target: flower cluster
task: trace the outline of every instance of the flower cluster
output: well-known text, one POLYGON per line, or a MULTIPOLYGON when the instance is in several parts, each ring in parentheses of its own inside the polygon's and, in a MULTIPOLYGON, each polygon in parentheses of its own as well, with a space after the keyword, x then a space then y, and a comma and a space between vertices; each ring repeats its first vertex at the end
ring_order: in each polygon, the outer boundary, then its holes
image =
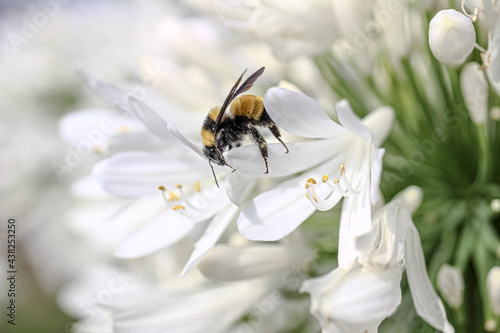
MULTIPOLYGON (((68 105, 76 109, 59 118, 58 133, 66 148, 65 162, 51 161, 59 181, 71 179, 69 207, 58 219, 71 236, 66 256, 74 255, 74 266, 64 268, 57 295, 59 306, 78 321, 72 326, 74 332, 312 332, 335 333, 440 331, 446 333, 470 331, 498 332, 500 325, 500 174, 496 171, 500 166, 500 6, 493 0, 462 0, 457 8, 447 8, 441 2, 398 0, 233 1, 217 0, 212 8, 192 1, 171 4, 130 2, 143 22, 124 43, 128 44, 126 65, 120 63, 116 72, 108 68, 109 60, 72 65, 79 79, 105 106, 88 107, 94 100, 68 105), (237 78, 246 67, 253 74, 237 78), (244 93, 256 96, 239 99, 244 93)), ((50 257, 58 246, 41 236, 30 249, 32 259, 50 257), (37 255, 37 246, 47 248, 37 255)))

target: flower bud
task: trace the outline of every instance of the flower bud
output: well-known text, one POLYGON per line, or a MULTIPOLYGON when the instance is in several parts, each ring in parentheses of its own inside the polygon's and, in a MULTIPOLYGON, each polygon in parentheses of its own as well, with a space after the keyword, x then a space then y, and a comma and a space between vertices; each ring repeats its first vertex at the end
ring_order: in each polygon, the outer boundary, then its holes
POLYGON ((460 84, 467 108, 469 111, 470 116, 473 122, 479 124, 484 124, 486 121, 488 113, 487 105, 488 99, 488 86, 485 74, 480 68, 479 64, 473 62, 465 64, 460 76, 460 84))
POLYGON ((496 315, 500 315, 500 265, 495 267, 491 268, 487 276, 486 283, 489 296, 492 310, 496 315))
POLYGON ((439 61, 446 64, 457 65, 462 64, 472 51, 476 42, 474 26, 471 20, 463 14, 452 9, 442 10, 436 14, 429 24, 429 44, 432 52, 439 61))
POLYGON ((437 280, 437 285, 439 290, 443 297, 446 301, 451 307, 456 308, 462 305, 463 301, 464 281, 461 272, 456 268, 448 264, 444 264, 440 269, 438 273, 437 280))

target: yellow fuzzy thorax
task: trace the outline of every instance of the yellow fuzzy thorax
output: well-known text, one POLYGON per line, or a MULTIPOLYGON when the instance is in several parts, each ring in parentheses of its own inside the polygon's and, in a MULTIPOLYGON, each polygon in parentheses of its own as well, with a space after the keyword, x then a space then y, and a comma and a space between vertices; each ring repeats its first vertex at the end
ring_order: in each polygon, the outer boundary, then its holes
POLYGON ((230 109, 231 113, 235 116, 242 116, 254 119, 255 120, 259 120, 264 110, 263 98, 258 96, 252 95, 244 95, 235 99, 231 104, 230 109))

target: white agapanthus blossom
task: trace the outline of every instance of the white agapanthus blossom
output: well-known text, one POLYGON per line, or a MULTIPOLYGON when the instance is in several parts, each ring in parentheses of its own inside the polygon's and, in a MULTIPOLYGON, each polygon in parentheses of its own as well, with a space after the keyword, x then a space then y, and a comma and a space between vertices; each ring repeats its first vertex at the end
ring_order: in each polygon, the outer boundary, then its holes
POLYGON ((303 282, 301 290, 311 294, 311 311, 319 320, 325 333, 348 332, 375 332, 382 321, 393 313, 401 301, 400 281, 405 268, 413 300, 417 313, 433 327, 444 332, 455 332, 447 319, 444 306, 434 290, 427 274, 423 252, 418 233, 411 219, 411 214, 420 205, 422 193, 419 187, 409 187, 378 211, 373 218, 371 231, 360 237, 356 245, 360 251, 355 262, 349 267, 340 267, 326 275, 303 282))
POLYGON ((476 39, 474 26, 470 18, 459 12, 453 9, 448 9, 439 11, 430 22, 429 27, 429 44, 432 52, 439 61, 446 64, 454 65, 458 65, 463 63, 472 51, 475 45, 476 39))
MULTIPOLYGON (((393 109, 386 107, 379 107, 362 120, 355 115, 346 101, 341 101, 336 105, 341 125, 331 120, 315 101, 303 94, 282 88, 271 88, 264 98, 264 103, 269 114, 279 127, 290 133, 315 140, 287 143, 290 153, 284 154, 279 144, 269 144, 269 175, 264 175, 258 149, 250 145, 231 150, 225 154, 226 160, 240 172, 258 177, 267 176, 274 177, 289 176, 305 171, 305 175, 296 176, 259 195, 244 206, 238 220, 239 231, 248 239, 266 241, 278 240, 290 233, 312 214, 316 209, 327 210, 336 205, 342 197, 346 197, 344 203, 345 211, 353 214, 344 214, 340 233, 348 235, 361 235, 369 230, 370 224, 365 218, 371 215, 371 205, 381 200, 378 190, 381 168, 381 160, 384 150, 377 147, 382 143, 391 127, 393 119, 393 109), (308 198, 304 196, 303 187, 306 180, 313 192, 308 194, 308 198), (307 177, 324 180, 322 184, 313 184, 314 180, 307 177), (331 181, 326 180, 325 173, 329 175, 331 181)), ((349 265, 354 258, 341 254, 341 265, 349 265)))
POLYGON ((459 269, 448 264, 444 264, 440 269, 438 273, 437 280, 437 286, 441 294, 447 303, 452 307, 456 308, 462 305, 463 301, 464 283, 462 274, 459 269))

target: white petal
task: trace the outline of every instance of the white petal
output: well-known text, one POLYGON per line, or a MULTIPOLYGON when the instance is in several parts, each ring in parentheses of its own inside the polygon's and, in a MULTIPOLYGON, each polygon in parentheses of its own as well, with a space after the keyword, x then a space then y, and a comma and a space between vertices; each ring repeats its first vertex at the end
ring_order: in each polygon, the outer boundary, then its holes
POLYGON ((140 100, 136 98, 131 94, 128 97, 128 102, 134 115, 153 133, 157 136, 165 141, 171 141, 173 138, 167 127, 169 123, 159 116, 151 107, 140 100))
POLYGON ((318 318, 324 332, 358 332, 375 329, 385 318, 393 313, 401 301, 401 295, 400 282, 403 271, 399 268, 392 268, 380 271, 366 268, 355 263, 345 269, 337 268, 329 274, 322 277, 310 280, 304 282, 301 290, 311 292, 311 313, 318 318))
POLYGON ((108 150, 112 155, 124 151, 143 151, 158 152, 178 148, 179 145, 175 145, 173 140, 169 142, 162 141, 148 131, 146 132, 130 132, 115 134, 110 136, 107 143, 108 150))
POLYGON ((289 153, 286 154, 284 148, 281 144, 277 143, 268 144, 268 163, 269 173, 265 175, 265 164, 259 149, 256 145, 247 145, 231 150, 224 155, 228 164, 240 172, 259 177, 278 177, 290 175, 306 170, 317 165, 333 156, 346 153, 343 150, 343 137, 337 140, 320 140, 292 143, 288 143, 289 153))
POLYGON ((340 321, 344 321, 354 324, 359 324, 364 322, 371 326, 375 322, 379 325, 382 320, 394 313, 401 300, 401 292, 400 283, 402 275, 401 269, 397 268, 392 268, 382 271, 372 270, 364 268, 360 268, 359 270, 349 273, 336 289, 333 296, 334 302, 330 307, 335 317, 340 321))
POLYGON ((117 109, 125 112, 128 114, 132 114, 132 111, 129 105, 127 100, 128 98, 127 94, 116 87, 107 83, 99 81, 93 76, 82 68, 78 68, 77 72, 85 81, 92 90, 106 102, 110 105, 117 109))
POLYGON ((254 178, 236 171, 229 174, 226 178, 226 193, 228 197, 232 203, 239 207, 243 206, 250 198, 249 197, 252 193, 257 183, 254 178))
POLYGON ((201 273, 211 280, 224 281, 232 281, 241 280, 278 273, 290 267, 294 260, 291 249, 283 245, 269 244, 259 244, 241 247, 237 247, 225 245, 219 245, 211 250, 199 266, 201 273))
POLYGON ((81 199, 110 199, 115 198, 107 192, 103 190, 100 184, 94 176, 90 175, 84 177, 72 184, 70 188, 70 192, 72 196, 81 199))
POLYGON ((494 27, 489 31, 488 36, 488 49, 487 54, 489 55, 491 63, 486 70, 487 75, 489 80, 496 91, 497 95, 500 95, 500 63, 499 59, 500 55, 500 21, 497 21, 494 27))
MULTIPOLYGON (((286 181, 278 185, 269 191, 262 193, 251 201, 243 208, 238 220, 238 226, 241 233, 247 238, 251 240, 272 241, 280 239, 287 235, 296 228, 315 211, 314 207, 305 196, 306 192, 304 188, 305 182, 309 177, 321 179, 324 174, 331 174, 333 170, 337 169, 345 159, 345 155, 341 154, 321 164, 314 169, 309 171, 305 174, 286 181)), ((325 193, 318 193, 321 197, 325 197, 325 193)), ((325 188, 318 186, 318 191, 325 188)), ((338 195, 336 199, 341 199, 338 195)))
POLYGON ((173 139, 172 135, 197 154, 203 158, 206 159, 201 148, 184 137, 177 129, 173 123, 166 121, 162 118, 149 106, 131 95, 129 97, 129 102, 133 111, 137 118, 141 120, 155 135, 166 141, 170 141, 173 139))
POLYGON ((353 188, 359 192, 359 194, 347 197, 343 203, 339 231, 339 238, 338 261, 341 268, 349 265, 353 262, 357 255, 356 248, 356 238, 368 232, 371 227, 371 201, 370 197, 372 154, 371 144, 361 141, 353 142, 348 148, 351 152, 349 159, 345 164, 346 170, 353 188))
POLYGON ((168 130, 179 140, 187 147, 189 148, 201 157, 206 160, 207 159, 201 147, 200 147, 184 137, 177 129, 173 123, 169 123, 168 126, 168 130))
POLYGON ((385 149, 373 149, 372 154, 371 177, 370 194, 372 206, 376 207, 377 206, 383 204, 383 200, 380 189, 381 174, 383 169, 383 162, 382 160, 385 153, 385 149))
POLYGON ((143 227, 124 240, 115 250, 114 255, 121 258, 134 258, 141 257, 168 246, 173 244, 182 238, 190 232, 194 226, 194 223, 180 213, 172 210, 168 210, 152 220, 143 227))
POLYGON ((337 102, 335 106, 338 114, 339 120, 343 127, 348 130, 352 133, 359 137, 368 142, 372 142, 372 137, 370 132, 363 123, 360 118, 355 115, 350 106, 347 100, 342 100, 337 102))
POLYGON ((280 239, 287 235, 291 232, 315 211, 314 207, 305 196, 305 191, 303 187, 305 180, 299 177, 287 181, 253 199, 248 205, 243 208, 238 220, 238 227, 243 236, 251 240, 272 241, 280 239))
POLYGON ((275 87, 268 90, 264 98, 264 103, 266 110, 279 127, 289 132, 299 136, 317 138, 337 136, 347 133, 342 127, 330 119, 326 113, 322 109, 313 99, 303 94, 282 88, 275 87))
POLYGON ((215 244, 219 239, 231 221, 235 219, 239 210, 238 206, 231 205, 224 209, 223 209, 221 213, 214 217, 205 231, 195 245, 195 249, 191 255, 179 277, 182 277, 195 267, 204 257, 207 253, 215 244))
POLYGON ((391 129, 394 122, 395 115, 394 111, 391 107, 387 106, 382 106, 372 111, 362 119, 363 124, 367 127, 371 134, 375 147, 380 147, 385 140, 389 134, 391 129))
POLYGON ((170 158, 164 155, 137 151, 132 151, 117 154, 108 159, 101 161, 94 166, 93 173, 99 181, 104 189, 114 194, 122 196, 138 196, 159 193, 158 186, 163 185, 168 189, 174 187, 176 183, 185 184, 192 184, 197 180, 211 177, 209 169, 201 160, 195 157, 180 157, 170 158))
POLYGON ((144 126, 137 120, 125 114, 110 110, 96 109, 86 109, 72 112, 64 116, 59 123, 59 136, 66 142, 72 145, 77 146, 83 142, 87 142, 92 146, 105 146, 110 135, 118 133, 123 127, 132 132, 145 130, 144 126))
POLYGON ((451 333, 455 330, 448 321, 446 315, 445 309, 440 299, 436 293, 428 277, 423 251, 417 230, 412 221, 408 228, 405 253, 406 269, 410 290, 416 311, 419 316, 436 329, 446 333, 451 333))
POLYGON ((225 284, 221 286, 209 286, 186 295, 167 299, 140 307, 136 307, 131 310, 116 315, 114 325, 115 333, 134 333, 138 332, 145 333, 170 332, 181 333, 216 332, 226 332, 229 326, 235 322, 260 300, 266 296, 275 286, 275 282, 259 279, 237 283, 225 284))

